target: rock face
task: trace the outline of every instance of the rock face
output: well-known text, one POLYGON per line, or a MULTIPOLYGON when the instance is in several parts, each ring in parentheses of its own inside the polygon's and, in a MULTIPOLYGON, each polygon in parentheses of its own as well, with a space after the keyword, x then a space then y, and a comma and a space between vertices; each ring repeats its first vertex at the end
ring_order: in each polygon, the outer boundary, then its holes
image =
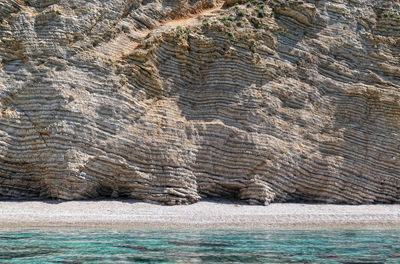
POLYGON ((86 199, 100 197, 124 197, 169 204, 193 203, 204 197, 225 197, 265 204, 275 201, 304 201, 351 204, 400 202, 400 2, 396 0, 372 0, 242 1, 232 0, 222 3, 211 0, 90 0, 0 0, 0 199, 54 198, 59 199, 86 199))

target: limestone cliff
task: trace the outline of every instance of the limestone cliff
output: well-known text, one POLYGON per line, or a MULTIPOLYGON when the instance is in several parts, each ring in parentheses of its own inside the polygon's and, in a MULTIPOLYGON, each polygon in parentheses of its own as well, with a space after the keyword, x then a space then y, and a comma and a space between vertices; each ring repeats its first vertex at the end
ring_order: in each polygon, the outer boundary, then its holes
POLYGON ((264 0, 216 2, 212 0, 30 0, 0 0, 0 199, 54 198, 59 199, 84 199, 100 197, 125 197, 169 204, 193 203, 204 197, 225 197, 265 204, 275 201, 305 201, 354 204, 400 202, 400 0, 310 0, 304 1, 264 0))

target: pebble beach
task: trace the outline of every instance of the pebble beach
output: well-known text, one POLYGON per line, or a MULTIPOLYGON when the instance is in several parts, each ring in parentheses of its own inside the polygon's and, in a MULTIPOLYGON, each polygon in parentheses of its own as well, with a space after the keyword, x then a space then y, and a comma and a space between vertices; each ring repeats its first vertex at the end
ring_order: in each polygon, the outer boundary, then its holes
POLYGON ((297 229, 308 228, 349 228, 353 227, 362 228, 400 228, 400 205, 344 205, 277 203, 266 206, 259 206, 235 203, 230 201, 203 201, 190 205, 167 206, 151 204, 129 200, 101 200, 97 201, 69 201, 65 202, 49 201, 0 201, 0 227, 4 228, 21 227, 31 228, 42 227, 92 227, 106 228, 115 227, 140 228, 252 228, 293 228, 297 229))

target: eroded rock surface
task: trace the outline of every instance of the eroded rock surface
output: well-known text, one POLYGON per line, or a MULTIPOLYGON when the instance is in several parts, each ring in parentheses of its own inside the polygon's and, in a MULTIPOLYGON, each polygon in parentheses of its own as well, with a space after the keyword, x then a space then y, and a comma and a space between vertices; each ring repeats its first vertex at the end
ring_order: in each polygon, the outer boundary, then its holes
POLYGON ((249 1, 230 0, 225 3, 212 0, 143 0, 90 0, 0 0, 0 199, 54 198, 59 199, 83 199, 101 197, 125 197, 169 204, 193 203, 204 197, 227 197, 265 204, 276 201, 305 201, 354 204, 400 202, 400 4, 399 0, 249 1))

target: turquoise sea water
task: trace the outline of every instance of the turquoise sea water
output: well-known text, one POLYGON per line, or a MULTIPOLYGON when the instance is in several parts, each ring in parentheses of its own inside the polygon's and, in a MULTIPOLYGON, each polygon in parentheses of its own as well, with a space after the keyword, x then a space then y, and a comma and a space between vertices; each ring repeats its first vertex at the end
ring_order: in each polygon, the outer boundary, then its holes
POLYGON ((204 229, 162 230, 98 230, 50 229, 48 230, 0 230, 0 263, 333 263, 400 263, 400 230, 270 230, 208 230, 204 229))

